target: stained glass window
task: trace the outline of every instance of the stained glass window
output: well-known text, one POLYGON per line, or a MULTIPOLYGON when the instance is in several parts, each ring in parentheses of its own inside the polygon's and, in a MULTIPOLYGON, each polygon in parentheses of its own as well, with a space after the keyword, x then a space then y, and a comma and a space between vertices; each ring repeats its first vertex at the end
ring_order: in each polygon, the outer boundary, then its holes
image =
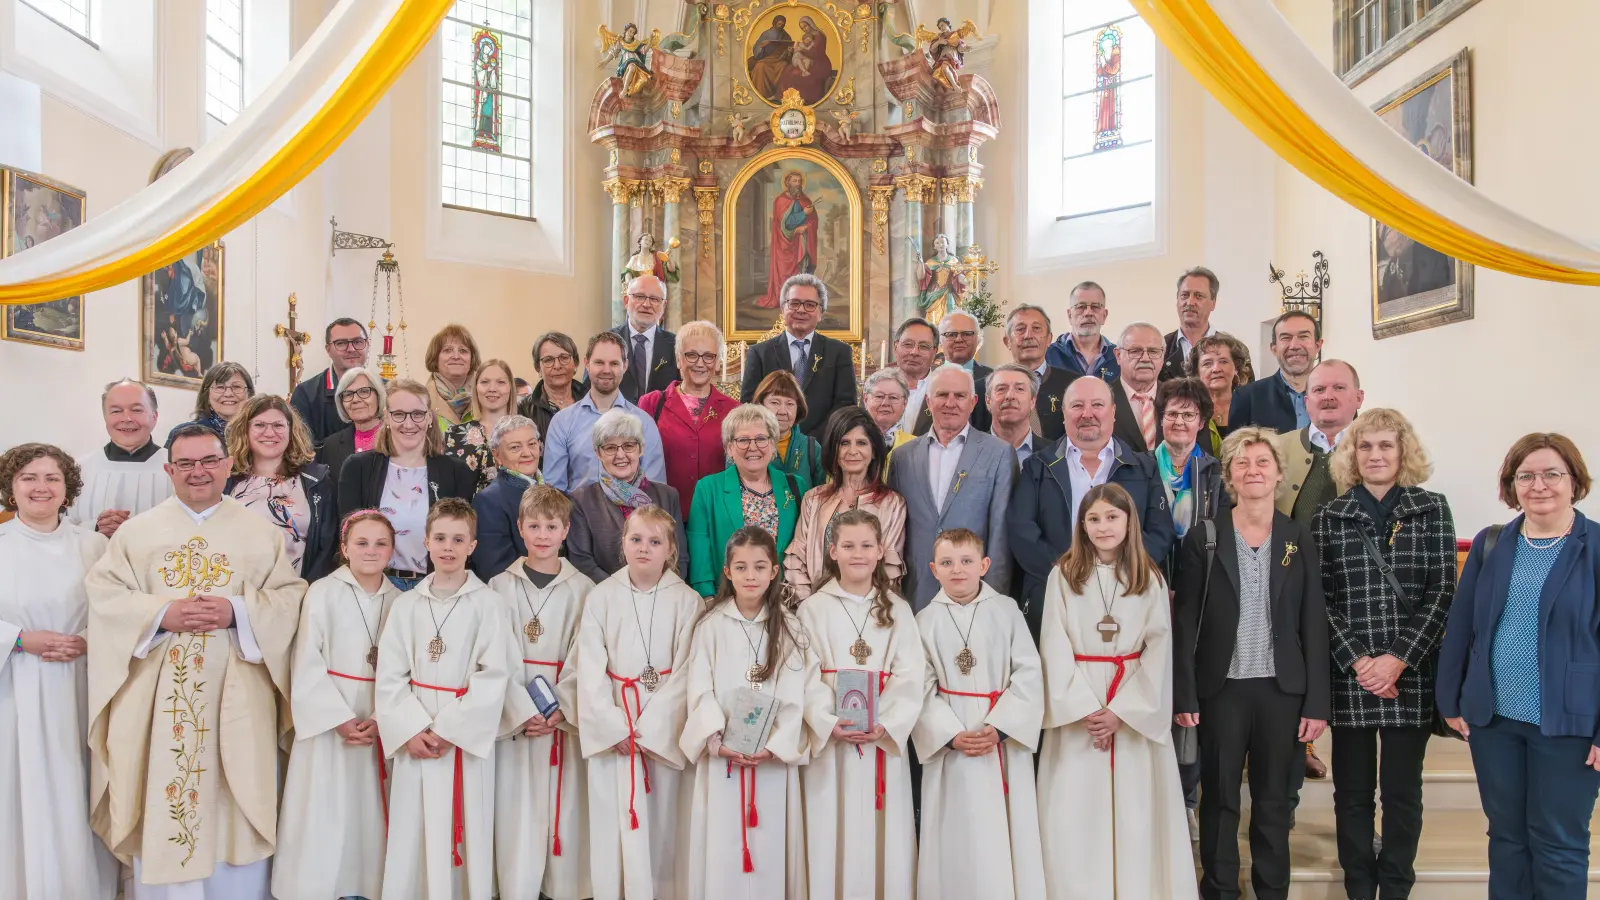
POLYGON ((208 115, 225 125, 231 123, 244 107, 244 71, 243 0, 206 0, 206 93, 205 108, 208 115))
POLYGON ((1060 218, 1071 218, 1147 206, 1153 203, 1156 179, 1155 128, 1156 115, 1155 72, 1156 43, 1147 25, 1135 14, 1128 0, 1062 0, 1063 6, 1063 193, 1060 218))
POLYGON ((442 146, 442 202, 448 206, 522 217, 531 217, 531 0, 456 0, 443 23, 442 146))
POLYGON ((91 32, 93 0, 22 0, 23 3, 86 40, 93 40, 91 32))

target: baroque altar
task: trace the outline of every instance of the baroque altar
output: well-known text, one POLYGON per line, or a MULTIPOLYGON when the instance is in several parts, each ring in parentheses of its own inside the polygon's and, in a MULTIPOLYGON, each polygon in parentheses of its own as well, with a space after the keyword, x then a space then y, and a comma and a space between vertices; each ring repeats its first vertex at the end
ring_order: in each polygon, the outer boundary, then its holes
MULTIPOLYGON (((901 3, 814 0, 745 0, 739 3, 687 3, 671 34, 641 23, 599 29, 606 76, 591 99, 589 137, 609 154, 602 186, 613 202, 610 271, 637 270, 642 237, 650 236, 676 271, 668 280, 668 324, 704 318, 720 324, 730 344, 730 363, 738 367, 743 346, 780 330, 779 287, 790 274, 809 271, 829 286, 821 331, 853 345, 862 373, 881 364, 893 326, 911 315, 941 315, 960 305, 973 279, 960 276, 960 262, 980 258, 973 211, 983 183, 980 150, 1000 129, 998 103, 985 78, 962 70, 965 53, 978 41, 975 25, 938 20, 933 30, 905 21, 901 3)), ((612 322, 623 320, 620 291, 608 280, 612 322)))

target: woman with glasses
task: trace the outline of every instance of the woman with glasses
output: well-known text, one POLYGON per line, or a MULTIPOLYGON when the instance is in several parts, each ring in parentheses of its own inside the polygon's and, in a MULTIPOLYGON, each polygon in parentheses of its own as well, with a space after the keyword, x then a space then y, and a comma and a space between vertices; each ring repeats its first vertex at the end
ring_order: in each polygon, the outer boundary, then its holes
POLYGON ((781 559, 792 539, 799 516, 801 499, 812 485, 805 476, 783 471, 773 460, 781 428, 769 408, 751 403, 734 408, 722 421, 724 449, 734 465, 700 480, 688 518, 689 584, 704 598, 716 594, 722 574, 725 547, 735 531, 747 526, 759 526, 773 536, 781 559))
POLYGON ((1499 469, 1499 499, 1521 514, 1504 526, 1492 526, 1477 535, 1463 567, 1438 660, 1437 707, 1451 727, 1467 738, 1488 823, 1489 899, 1559 900, 1586 897, 1591 823, 1600 783, 1600 589, 1600 527, 1574 508, 1591 490, 1591 476, 1574 442, 1560 434, 1531 433, 1516 441, 1499 469))
POLYGON ((665 455, 667 483, 676 489, 685 509, 691 505, 696 483, 705 476, 723 470, 727 463, 721 440, 721 421, 738 405, 737 401, 716 389, 713 383, 720 370, 724 345, 721 331, 709 321, 695 321, 682 326, 676 337, 677 368, 683 379, 670 383, 665 390, 648 393, 640 398, 638 406, 654 419, 660 434, 665 455))
POLYGON ((329 435, 318 449, 316 461, 328 467, 331 476, 336 482, 345 460, 354 454, 372 449, 386 409, 386 393, 384 383, 361 367, 355 367, 346 371, 337 384, 335 392, 335 403, 339 419, 348 424, 344 428, 329 435))
POLYGON ((387 386, 387 410, 371 451, 353 454, 344 464, 338 478, 338 506, 341 517, 361 509, 378 509, 395 525, 395 547, 390 567, 385 572, 401 591, 411 590, 430 570, 426 548, 425 521, 430 507, 445 496, 471 501, 477 483, 473 472, 461 461, 445 454, 437 414, 431 410, 429 388, 411 379, 398 379, 387 386))
POLYGON ((784 369, 769 374, 762 380, 755 393, 752 402, 771 411, 777 422, 779 436, 774 455, 777 466, 782 470, 804 478, 811 486, 820 485, 826 477, 820 443, 800 430, 797 424, 807 418, 808 406, 801 387, 792 373, 784 369))
MULTIPOLYGON (((226 426, 238 413, 241 407, 255 394, 253 380, 246 369, 238 363, 224 362, 215 365, 205 374, 197 392, 193 422, 211 428, 220 438, 224 438, 226 426)), ((166 446, 170 450, 171 440, 170 435, 166 446)))
POLYGON ((490 445, 490 437, 501 420, 516 413, 515 378, 505 360, 493 359, 485 362, 472 377, 472 415, 470 420, 446 428, 444 432, 445 452, 463 461, 476 475, 478 491, 482 491, 494 480, 498 472, 490 445))
POLYGON ((544 484, 540 468, 543 447, 540 434, 532 420, 519 414, 501 418, 490 435, 489 446, 498 469, 497 477, 473 498, 472 504, 478 517, 476 531, 477 545, 470 557, 471 568, 485 581, 501 573, 527 552, 519 527, 520 504, 526 491, 535 484, 544 484))
MULTIPOLYGON (((621 546, 624 523, 635 510, 648 505, 658 506, 678 523, 677 547, 685 546, 682 511, 679 492, 670 485, 651 481, 644 475, 641 462, 644 444, 643 426, 632 413, 621 409, 612 409, 601 415, 592 430, 592 440, 602 468, 601 479, 572 492, 573 510, 567 545, 568 556, 574 567, 598 584, 624 567, 621 546)), ((678 569, 681 577, 687 577, 688 559, 680 552, 678 569)))
POLYGON ((286 400, 274 394, 252 396, 230 423, 224 436, 232 471, 223 491, 280 530, 292 565, 304 580, 313 581, 331 572, 338 522, 335 498, 335 483, 326 465, 315 462, 309 431, 286 400))
POLYGON ((1252 380, 1248 374, 1250 363, 1248 349, 1239 341, 1230 335, 1218 332, 1203 338, 1194 346, 1187 364, 1187 375, 1197 378, 1204 384, 1210 396, 1212 411, 1198 437, 1199 446, 1214 457, 1219 456, 1222 439, 1229 433, 1229 414, 1234 391, 1252 380))
POLYGON ((481 355, 471 334, 464 326, 452 323, 447 325, 432 337, 425 353, 425 366, 431 377, 428 385, 430 405, 438 417, 438 428, 443 430, 473 418, 472 380, 480 365, 481 355))
POLYGON ((547 435, 550 422, 556 413, 585 396, 588 390, 587 383, 576 379, 579 352, 573 339, 564 333, 552 331, 540 336, 534 343, 533 357, 540 380, 527 397, 518 402, 518 413, 534 421, 541 436, 547 435))

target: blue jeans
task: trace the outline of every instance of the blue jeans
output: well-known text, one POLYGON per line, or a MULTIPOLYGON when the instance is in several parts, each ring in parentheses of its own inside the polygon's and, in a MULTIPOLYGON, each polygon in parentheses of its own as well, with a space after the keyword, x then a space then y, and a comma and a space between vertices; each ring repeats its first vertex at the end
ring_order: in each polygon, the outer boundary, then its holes
POLYGON ((1488 818, 1489 900, 1581 900, 1586 896, 1590 842, 1590 822, 1600 790, 1600 773, 1585 765, 1591 742, 1585 737, 1543 736, 1537 726, 1496 716, 1488 725, 1471 729, 1468 744, 1476 771, 1481 801, 1488 818))
POLYGON ((391 584, 403 592, 412 590, 423 578, 405 578, 393 575, 388 575, 387 577, 391 584))

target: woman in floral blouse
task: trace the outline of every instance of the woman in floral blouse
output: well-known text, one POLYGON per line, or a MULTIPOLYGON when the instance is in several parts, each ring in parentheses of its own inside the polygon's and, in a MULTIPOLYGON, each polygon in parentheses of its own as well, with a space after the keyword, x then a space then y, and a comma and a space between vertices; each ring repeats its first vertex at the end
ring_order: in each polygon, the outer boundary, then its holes
POLYGON ((476 491, 481 491, 496 478, 498 471, 490 444, 490 438, 496 425, 508 415, 514 414, 516 400, 515 378, 506 362, 497 358, 485 362, 472 379, 472 418, 445 430, 445 453, 463 461, 476 475, 476 491))

